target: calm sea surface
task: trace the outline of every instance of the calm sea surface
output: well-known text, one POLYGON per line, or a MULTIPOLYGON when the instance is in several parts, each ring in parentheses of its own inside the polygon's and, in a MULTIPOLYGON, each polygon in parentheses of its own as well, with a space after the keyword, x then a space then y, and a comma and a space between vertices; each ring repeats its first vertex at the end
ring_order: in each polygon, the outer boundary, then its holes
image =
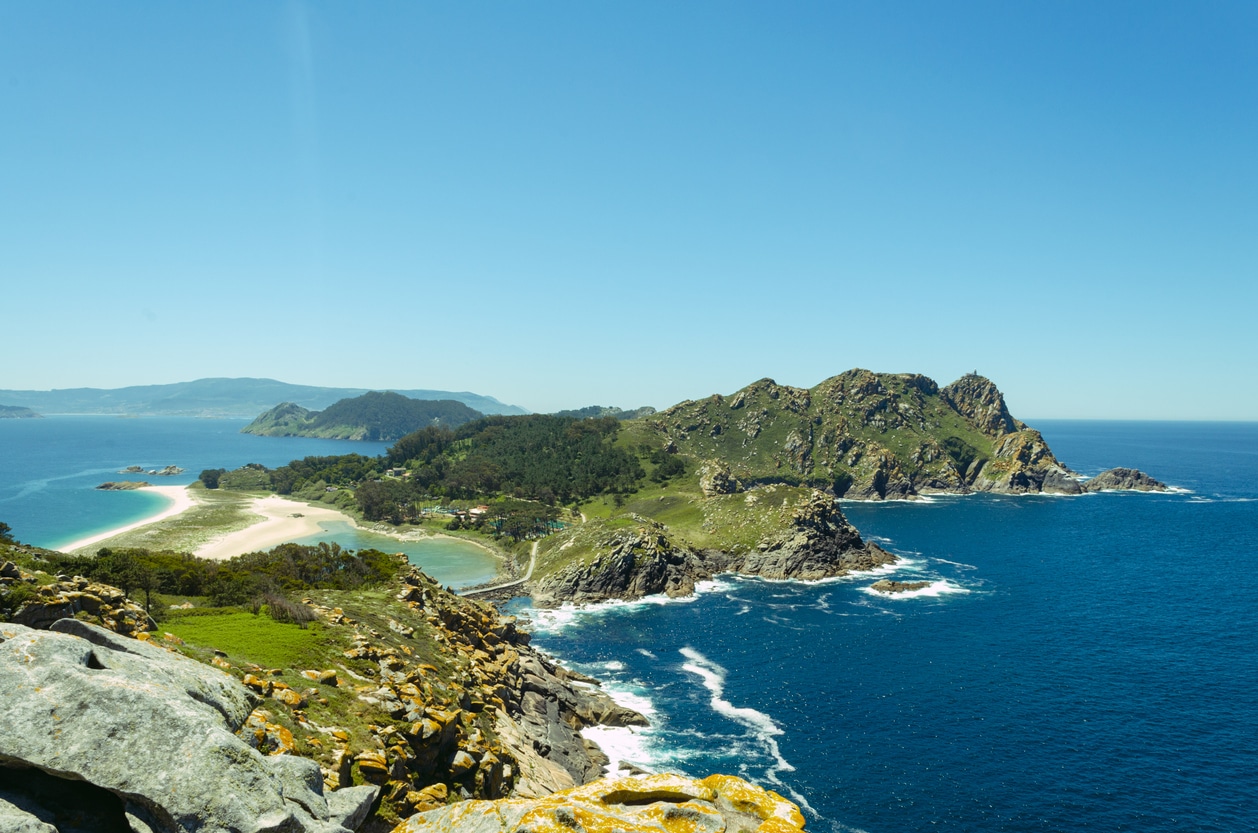
MULTIPOLYGON (((42 419, 0 419, 0 520, 10 525, 18 541, 51 548, 151 516, 166 506, 166 499, 152 493, 99 491, 94 488, 107 480, 143 479, 155 485, 191 484, 205 468, 235 468, 251 462, 276 467, 302 457, 355 453, 372 456, 383 453, 388 444, 301 438, 258 437, 239 433, 249 420, 170 417, 53 416, 42 419), (131 464, 148 470, 176 464, 186 473, 169 477, 118 473, 131 464)), ((403 552, 443 583, 461 586, 481 582, 494 575, 496 560, 479 547, 446 538, 408 544, 355 530, 347 524, 330 524, 324 534, 301 541, 330 540, 355 549, 373 547, 391 552, 403 552)))
POLYGON ((1070 498, 969 496, 912 503, 844 503, 844 511, 860 530, 905 558, 890 576, 933 583, 907 599, 872 595, 869 576, 809 585, 724 577, 692 601, 615 604, 578 611, 519 611, 532 617, 539 647, 605 680, 612 693, 650 714, 651 730, 604 732, 599 740, 640 766, 690 773, 734 772, 780 791, 803 805, 813 831, 1251 831, 1258 823, 1258 424, 1038 422, 1062 462, 1087 475, 1118 464, 1138 467, 1186 492, 1162 495, 1113 493, 1070 498))

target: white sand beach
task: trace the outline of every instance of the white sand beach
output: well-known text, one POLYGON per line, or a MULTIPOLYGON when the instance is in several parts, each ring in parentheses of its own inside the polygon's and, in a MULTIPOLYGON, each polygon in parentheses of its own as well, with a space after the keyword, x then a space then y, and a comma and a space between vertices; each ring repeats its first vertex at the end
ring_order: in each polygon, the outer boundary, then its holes
POLYGON ((139 490, 159 494, 171 501, 171 505, 156 514, 133 523, 80 539, 59 547, 60 551, 70 553, 133 530, 174 517, 195 506, 197 502, 186 486, 147 486, 139 490))
POLYGON ((327 507, 319 507, 277 496, 254 499, 249 509, 260 517, 260 521, 248 527, 208 541, 197 549, 194 554, 202 559, 225 560, 244 553, 268 549, 281 544, 322 532, 321 522, 338 521, 353 524, 353 519, 338 510, 327 507))

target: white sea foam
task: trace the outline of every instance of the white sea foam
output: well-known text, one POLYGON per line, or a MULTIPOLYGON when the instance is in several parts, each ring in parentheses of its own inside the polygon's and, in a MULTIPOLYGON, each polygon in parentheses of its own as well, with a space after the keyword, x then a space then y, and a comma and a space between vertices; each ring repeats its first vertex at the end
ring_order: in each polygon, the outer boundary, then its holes
MULTIPOLYGON (((660 768, 661 756, 654 742, 654 733, 652 727, 625 727, 593 726, 581 730, 582 737, 597 743, 610 760, 605 771, 608 777, 618 777, 622 763, 628 763, 643 770, 655 771, 660 768)), ((629 683, 605 680, 601 688, 618 705, 631 709, 645 716, 651 724, 655 725, 656 706, 639 682, 629 683)), ((603 663, 604 666, 620 665, 623 670, 623 663, 603 663)))
POLYGON ((973 565, 941 558, 933 558, 934 561, 959 567, 964 569, 973 570, 978 570, 977 566, 973 565))
POLYGON ((640 647, 636 649, 636 652, 653 660, 657 660, 659 658, 654 653, 647 649, 640 647))
POLYGON ((913 598, 936 597, 948 594, 965 594, 973 591, 945 580, 938 580, 925 587, 919 589, 892 593, 886 593, 876 590, 872 586, 863 588, 864 593, 884 599, 900 601, 913 598))
POLYGON ((600 667, 605 670, 612 671, 623 671, 626 667, 623 662, 616 660, 612 660, 600 664, 600 667))
POLYGON ((725 685, 728 674, 727 670, 689 646, 678 651, 689 661, 682 665, 683 669, 699 677, 704 687, 710 692, 710 707, 719 714, 747 728, 751 736, 757 740, 772 762, 765 770, 764 777, 774 785, 788 790, 791 796, 801 807, 816 816, 816 812, 809 804, 804 796, 780 779, 779 774, 783 772, 792 772, 796 769, 783 757, 776 739, 783 731, 770 715, 753 708, 735 706, 724 697, 725 685))

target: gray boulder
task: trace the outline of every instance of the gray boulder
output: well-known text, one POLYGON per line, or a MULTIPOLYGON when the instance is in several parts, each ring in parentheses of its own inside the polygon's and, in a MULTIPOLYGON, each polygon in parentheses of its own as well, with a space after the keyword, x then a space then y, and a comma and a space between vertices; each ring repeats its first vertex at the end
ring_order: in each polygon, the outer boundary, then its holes
POLYGON ((124 812, 127 825, 135 833, 279 833, 346 833, 376 797, 374 786, 343 790, 331 804, 323 794, 321 773, 316 762, 294 757, 265 757, 234 734, 254 707, 254 697, 231 677, 211 667, 70 618, 55 623, 50 631, 40 631, 13 624, 0 624, 0 765, 10 790, 23 790, 25 775, 33 770, 62 780, 85 782, 103 789, 124 812))

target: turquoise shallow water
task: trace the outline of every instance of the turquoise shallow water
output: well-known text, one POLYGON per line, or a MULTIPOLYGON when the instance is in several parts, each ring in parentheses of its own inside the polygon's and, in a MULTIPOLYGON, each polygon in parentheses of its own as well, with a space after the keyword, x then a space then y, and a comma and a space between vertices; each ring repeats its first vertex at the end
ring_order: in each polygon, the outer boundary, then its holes
POLYGON ((610 605, 583 611, 518 611, 534 619, 537 646, 606 681, 610 690, 650 713, 653 728, 613 738, 627 758, 648 767, 701 775, 714 771, 739 772, 804 804, 811 830, 918 831, 1249 831, 1258 825, 1258 424, 1060 423, 1038 424, 1063 461, 1086 474, 1117 464, 1135 465, 1191 493, 1164 495, 1113 493, 1073 498, 968 496, 913 503, 843 505, 854 525, 904 557, 891 576, 932 581, 931 588, 906 599, 871 594, 871 575, 813 584, 724 577, 692 601, 610 605))
POLYGON ((451 538, 433 538, 416 541, 402 541, 389 537, 359 530, 344 522, 322 524, 324 533, 306 538, 298 539, 297 543, 335 542, 346 548, 357 549, 373 548, 386 552, 404 552, 411 563, 420 567, 443 584, 456 589, 481 583, 493 577, 499 563, 498 559, 486 550, 474 544, 451 538))
MULTIPOLYGON (((273 468, 306 456, 356 453, 371 456, 384 452, 387 444, 299 438, 258 437, 239 433, 249 420, 168 417, 128 418, 97 416, 65 416, 40 419, 0 419, 0 520, 9 524, 18 540, 51 548, 154 515, 167 503, 160 495, 140 492, 105 492, 94 489, 103 481, 142 478, 156 485, 184 485, 192 482, 206 468, 234 468, 254 461, 273 468), (171 478, 118 473, 120 469, 136 464, 148 469, 177 465, 187 471, 171 478)), ((334 528, 326 536, 315 536, 315 540, 332 540, 354 549, 371 546, 390 552, 403 552, 442 582, 458 586, 477 583, 493 575, 497 562, 476 545, 438 539, 403 545, 393 539, 334 528)))

